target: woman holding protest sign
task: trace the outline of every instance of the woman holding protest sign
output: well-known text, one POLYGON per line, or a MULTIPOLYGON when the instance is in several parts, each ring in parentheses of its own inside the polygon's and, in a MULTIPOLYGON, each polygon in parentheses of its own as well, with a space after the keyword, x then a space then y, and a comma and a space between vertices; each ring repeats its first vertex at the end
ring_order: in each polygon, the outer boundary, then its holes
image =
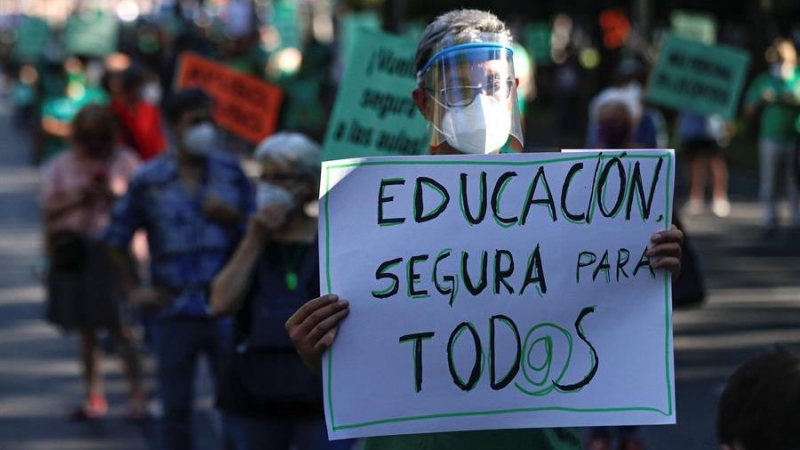
POLYGON ((339 441, 328 443, 323 413, 320 378, 304 368, 281 326, 300 304, 319 293, 319 259, 317 249, 317 220, 307 207, 316 199, 319 176, 319 146, 304 135, 293 133, 281 133, 268 138, 257 148, 255 156, 262 169, 257 195, 258 213, 250 219, 246 234, 230 261, 213 281, 210 306, 217 315, 235 315, 235 350, 233 360, 220 386, 220 406, 228 415, 230 445, 237 450, 270 448, 287 450, 294 445, 300 450, 345 449, 350 443, 339 441))
MULTIPOLYGON (((490 13, 473 10, 459 10, 442 15, 426 28, 417 51, 416 64, 418 87, 412 94, 417 107, 429 123, 431 132, 430 152, 435 155, 476 154, 496 154, 509 140, 511 149, 519 150, 523 148, 510 35, 504 23, 490 13)), ((367 439, 366 449, 477 449, 492 448, 515 449, 578 449, 582 447, 577 431, 570 429, 518 429, 389 436, 367 439)), ((339 325, 349 313, 349 303, 332 293, 310 301, 301 307, 285 324, 289 337, 305 363, 315 371, 320 372, 322 353, 333 344, 339 325)), ((647 255, 651 258, 653 268, 670 270, 676 275, 680 267, 682 233, 675 228, 655 235, 647 255)))

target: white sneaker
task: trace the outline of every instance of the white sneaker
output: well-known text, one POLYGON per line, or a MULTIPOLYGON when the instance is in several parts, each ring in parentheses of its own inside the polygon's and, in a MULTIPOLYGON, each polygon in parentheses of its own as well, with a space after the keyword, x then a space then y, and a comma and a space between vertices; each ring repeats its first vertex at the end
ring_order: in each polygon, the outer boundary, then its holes
POLYGON ((712 213, 718 217, 722 218, 730 216, 731 208, 729 201, 720 199, 721 200, 714 200, 712 204, 712 213))
POLYGON ((698 215, 704 212, 705 206, 703 200, 689 200, 684 207, 684 212, 689 215, 698 215))

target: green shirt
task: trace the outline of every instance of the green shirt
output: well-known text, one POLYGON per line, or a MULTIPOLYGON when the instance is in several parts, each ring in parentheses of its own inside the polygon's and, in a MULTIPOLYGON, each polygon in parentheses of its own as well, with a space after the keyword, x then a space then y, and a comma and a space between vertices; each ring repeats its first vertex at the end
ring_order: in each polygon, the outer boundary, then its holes
POLYGON ((578 433, 575 429, 567 428, 555 429, 528 429, 475 431, 391 436, 368 438, 365 443, 364 450, 481 450, 492 449, 515 450, 579 450, 583 447, 578 433))
POLYGON ((800 101, 800 72, 796 68, 793 75, 788 79, 777 77, 768 72, 760 74, 752 83, 745 96, 745 103, 749 106, 756 105, 763 102, 764 106, 761 114, 760 133, 760 138, 782 142, 793 141, 797 135, 800 116, 798 107, 781 102, 780 98, 784 95, 793 95, 796 101, 800 101), (765 102, 762 96, 767 92, 771 92, 774 101, 765 102))
MULTIPOLYGON (((103 91, 90 87, 86 87, 82 95, 71 97, 65 95, 57 97, 45 98, 42 104, 41 114, 43 119, 48 118, 56 119, 61 122, 71 122, 77 114, 81 108, 89 104, 99 104, 104 105, 108 103, 108 97, 103 91)), ((46 136, 44 143, 44 156, 46 160, 51 158, 66 149, 68 144, 65 139, 55 136, 46 136)))

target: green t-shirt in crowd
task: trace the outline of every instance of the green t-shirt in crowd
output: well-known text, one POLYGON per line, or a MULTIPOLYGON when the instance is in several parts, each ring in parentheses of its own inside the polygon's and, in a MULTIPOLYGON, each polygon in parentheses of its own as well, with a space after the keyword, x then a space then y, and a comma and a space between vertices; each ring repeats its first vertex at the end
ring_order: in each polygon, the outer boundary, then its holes
POLYGON ((555 429, 529 429, 473 431, 391 436, 368 438, 365 443, 364 450, 481 450, 492 449, 515 450, 580 450, 582 446, 580 437, 576 429, 568 428, 557 428, 555 429))
MULTIPOLYGON (((99 104, 104 105, 108 103, 108 95, 102 90, 90 87, 85 87, 82 93, 72 97, 65 95, 57 97, 44 98, 41 109, 42 119, 51 118, 62 122, 71 123, 81 108, 89 104, 99 104)), ((44 142, 44 159, 48 160, 63 151, 69 146, 65 139, 54 136, 47 136, 44 142)))
POLYGON ((781 101, 781 96, 792 95, 796 101, 800 102, 800 70, 795 69, 794 73, 787 79, 776 76, 768 72, 761 73, 752 83, 745 96, 745 104, 749 106, 764 102, 760 125, 760 138, 782 142, 793 141, 797 135, 800 118, 800 108, 781 101), (768 102, 763 101, 763 95, 769 91, 775 100, 768 102))

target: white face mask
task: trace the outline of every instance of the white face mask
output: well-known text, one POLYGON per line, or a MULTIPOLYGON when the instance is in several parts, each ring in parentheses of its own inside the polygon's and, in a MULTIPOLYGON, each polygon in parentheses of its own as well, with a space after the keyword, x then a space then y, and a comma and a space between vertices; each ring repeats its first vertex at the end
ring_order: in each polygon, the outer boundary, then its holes
POLYGON ((182 142, 186 151, 195 156, 205 156, 211 151, 216 143, 216 129, 214 125, 208 122, 205 122, 194 126, 185 132, 182 142))
POLYGON ((489 154, 497 151, 505 144, 511 131, 511 114, 505 104, 489 96, 481 94, 477 96, 471 104, 462 108, 448 108, 443 118, 441 131, 446 137, 447 142, 456 149, 469 154, 489 154))
POLYGON ((157 83, 150 82, 144 85, 141 90, 141 94, 142 100, 153 105, 157 105, 160 101, 162 97, 161 86, 157 83))
POLYGON ((256 198, 256 202, 258 210, 262 210, 268 207, 277 206, 284 206, 289 210, 293 209, 295 205, 294 196, 287 190, 278 186, 263 182, 260 182, 257 187, 256 198))

